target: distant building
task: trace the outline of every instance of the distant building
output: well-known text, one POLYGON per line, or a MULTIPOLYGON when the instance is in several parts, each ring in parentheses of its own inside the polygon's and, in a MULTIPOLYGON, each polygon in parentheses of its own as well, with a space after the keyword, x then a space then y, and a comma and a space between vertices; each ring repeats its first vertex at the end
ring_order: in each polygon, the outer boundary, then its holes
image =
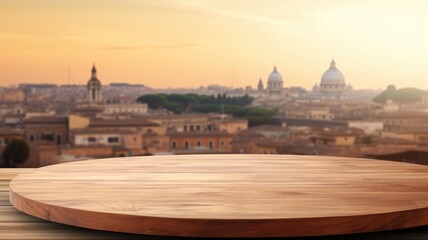
POLYGON ((0 101, 3 103, 24 103, 25 99, 25 94, 23 90, 19 88, 6 88, 1 92, 0 93, 0 101))
POLYGON ((173 133, 169 133, 170 143, 170 147, 172 152, 193 150, 218 150, 228 152, 232 151, 232 146, 231 142, 233 137, 233 134, 225 132, 177 132, 173 133))
POLYGON ((140 155, 144 154, 142 146, 142 135, 139 131, 131 130, 108 130, 100 129, 91 128, 87 129, 78 129, 73 131, 74 146, 108 146, 113 147, 116 149, 120 149, 125 150, 125 154, 122 156, 127 156, 140 155))
POLYGON ((257 90, 251 90, 253 91, 248 90, 239 92, 235 91, 232 95, 231 92, 228 92, 227 95, 232 96, 241 96, 245 94, 255 98, 254 105, 259 106, 269 106, 267 107, 279 106, 284 103, 285 100, 289 99, 290 95, 290 89, 284 88, 284 81, 282 76, 279 72, 276 66, 274 66, 273 71, 269 74, 265 86, 261 78, 259 80, 257 84, 257 90))
POLYGON ((334 119, 334 114, 330 112, 329 108, 324 107, 324 108, 320 107, 316 108, 304 107, 298 107, 300 108, 290 109, 285 109, 285 118, 292 119, 309 119, 326 120, 330 120, 334 119))
POLYGON ((259 91, 263 91, 264 90, 264 86, 261 78, 260 78, 257 86, 257 90, 259 91))
POLYGON ((383 130, 383 122, 379 121, 366 121, 360 120, 362 121, 349 121, 348 123, 348 127, 350 128, 354 128, 359 129, 364 131, 364 133, 369 135, 374 134, 383 130))
POLYGON ((275 66, 271 74, 269 75, 267 83, 267 90, 269 94, 281 94, 283 90, 283 79, 281 75, 277 70, 277 67, 275 66))
POLYGON ((312 91, 315 92, 319 92, 320 90, 320 88, 318 84, 314 84, 313 88, 312 86, 312 91))
POLYGON ((281 154, 284 146, 290 141, 290 132, 288 128, 271 125, 263 125, 261 126, 253 127, 241 132, 235 136, 232 142, 232 152, 242 154, 281 154))
POLYGON ((125 114, 138 115, 142 115, 147 114, 148 110, 148 108, 147 104, 143 103, 120 103, 116 104, 104 104, 103 107, 104 107, 103 112, 105 114, 125 114))
POLYGON ((334 146, 353 147, 356 142, 357 135, 356 134, 352 132, 340 131, 323 131, 319 133, 312 136, 311 139, 313 143, 314 144, 318 146, 334 146))
POLYGON ((69 123, 68 118, 69 117, 52 116, 50 117, 33 117, 25 120, 24 125, 25 134, 25 138, 31 145, 48 144, 57 145, 61 145, 68 144, 69 123))
POLYGON ((97 77, 97 71, 95 65, 93 65, 91 72, 92 73, 91 78, 88 82, 87 85, 88 102, 91 104, 96 104, 101 103, 102 99, 101 90, 101 83, 100 81, 97 77))
POLYGON ((334 60, 332 60, 330 66, 330 68, 324 72, 321 79, 320 88, 321 92, 326 93, 341 93, 345 91, 346 89, 346 85, 344 76, 341 71, 336 68, 336 64, 334 60))
POLYGON ((376 116, 378 121, 382 121, 384 124, 384 128, 387 130, 396 129, 400 129, 407 126, 418 125, 424 125, 428 124, 428 114, 427 112, 405 111, 397 111, 393 112, 388 112, 380 113, 376 116))
POLYGON ((246 130, 248 127, 248 120, 240 119, 231 119, 229 120, 220 120, 214 121, 215 128, 220 132, 229 133, 235 134, 241 132, 239 131, 246 130))

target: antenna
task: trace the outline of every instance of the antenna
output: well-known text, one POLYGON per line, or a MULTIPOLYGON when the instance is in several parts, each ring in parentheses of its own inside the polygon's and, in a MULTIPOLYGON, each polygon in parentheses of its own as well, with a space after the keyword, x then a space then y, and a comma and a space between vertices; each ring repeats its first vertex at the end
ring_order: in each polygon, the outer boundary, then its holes
POLYGON ((234 70, 232 67, 232 75, 231 79, 232 77, 231 82, 231 86, 233 90, 234 86, 234 70))
POLYGON ((72 84, 71 83, 71 70, 69 65, 68 70, 68 85, 72 84))

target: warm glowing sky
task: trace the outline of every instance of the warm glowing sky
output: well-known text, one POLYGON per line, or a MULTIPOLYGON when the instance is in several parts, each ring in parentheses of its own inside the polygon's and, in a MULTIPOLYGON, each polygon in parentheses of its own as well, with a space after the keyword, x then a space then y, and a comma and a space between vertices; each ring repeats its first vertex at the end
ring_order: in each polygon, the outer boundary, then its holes
POLYGON ((23 82, 69 83, 68 69, 71 68, 71 83, 85 83, 89 77, 92 61, 96 62, 99 72, 99 77, 103 83, 116 82, 142 83, 154 87, 195 87, 213 83, 237 87, 248 85, 255 87, 259 77, 266 79, 275 64, 285 79, 285 86, 302 86, 308 88, 318 81, 333 57, 348 82, 356 88, 383 88, 391 82, 399 87, 411 86, 428 89, 428 1, 405 0, 401 1, 381 0, 129 0, 0 0, 0 84, 5 85, 23 82))

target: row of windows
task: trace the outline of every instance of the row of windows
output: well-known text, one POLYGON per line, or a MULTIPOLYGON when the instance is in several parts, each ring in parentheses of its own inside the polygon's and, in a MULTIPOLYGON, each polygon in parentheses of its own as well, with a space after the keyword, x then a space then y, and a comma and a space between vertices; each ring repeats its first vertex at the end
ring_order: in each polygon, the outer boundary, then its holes
POLYGON ((322 89, 342 89, 345 87, 341 85, 324 85, 323 84, 322 89))
MULTIPOLYGON (((117 137, 108 137, 107 140, 108 143, 117 143, 119 142, 119 138, 117 137)), ((96 143, 98 140, 98 138, 94 137, 89 137, 88 140, 89 143, 96 143)), ((135 139, 134 140, 135 142, 135 139)))
POLYGON ((114 109, 106 109, 106 112, 114 113, 127 112, 146 112, 147 109, 143 108, 125 108, 127 109, 123 108, 124 109, 120 108, 116 108, 114 109))
MULTIPOLYGON (((40 137, 41 141, 55 142, 54 141, 58 144, 58 145, 62 143, 62 136, 60 135, 56 135, 56 139, 55 136, 53 133, 42 133, 40 137)), ((29 141, 32 142, 36 141, 35 140, 35 136, 34 135, 30 135, 29 137, 29 141)))
POLYGON ((385 123, 388 124, 418 124, 427 123, 428 121, 425 119, 413 119, 409 120, 386 120, 385 123))
MULTIPOLYGON (((189 141, 185 140, 182 147, 186 149, 187 149, 191 146, 190 145, 189 141)), ((194 147, 204 147, 204 146, 201 140, 197 140, 196 142, 196 146, 194 147)), ((212 140, 209 140, 208 142, 208 146, 206 147, 213 148, 214 146, 214 144, 212 140)), ((173 149, 177 149, 178 148, 177 143, 176 141, 172 141, 172 147, 173 149)), ((225 146, 225 142, 223 140, 221 141, 220 142, 220 146, 225 146)), ((230 142, 229 143, 230 145, 230 142)))
POLYGON ((281 87, 282 89, 283 84, 281 83, 268 83, 268 88, 276 88, 281 87))
MULTIPOLYGON (((195 131, 200 131, 205 130, 202 125, 185 125, 184 124, 183 129, 185 132, 192 131, 190 132, 195 131)), ((215 128, 211 125, 207 125, 205 129, 209 131, 211 131, 215 128)))

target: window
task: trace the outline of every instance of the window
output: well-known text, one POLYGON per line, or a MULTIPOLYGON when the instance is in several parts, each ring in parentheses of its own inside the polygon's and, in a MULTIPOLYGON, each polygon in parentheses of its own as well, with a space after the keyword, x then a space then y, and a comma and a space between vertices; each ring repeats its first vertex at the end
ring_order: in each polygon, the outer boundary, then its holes
POLYGON ((208 144, 209 146, 209 148, 213 148, 213 141, 211 139, 208 144))
POLYGON ((118 143, 119 142, 119 138, 117 137, 109 137, 108 139, 108 143, 118 143))
POLYGON ((196 126, 196 131, 201 131, 201 126, 199 125, 196 126))
POLYGON ((200 147, 201 145, 201 141, 198 140, 197 142, 197 146, 200 147))
POLYGON ((172 144, 172 148, 175 149, 176 149, 177 145, 176 141, 173 141, 172 144))
POLYGON ((220 143, 221 146, 224 146, 224 142, 223 139, 220 143))
POLYGON ((184 143, 184 148, 187 149, 189 148, 189 143, 190 142, 186 141, 184 143))
POLYGON ((186 133, 188 130, 188 129, 187 125, 184 125, 183 129, 186 133))
POLYGON ((48 141, 53 142, 54 140, 54 135, 53 133, 49 133, 45 132, 41 134, 41 140, 44 141, 48 141))
POLYGON ((190 125, 190 131, 194 131, 194 126, 192 125, 190 125))
POLYGON ((89 143, 94 143, 98 140, 94 137, 89 137, 88 140, 89 143))
POLYGON ((32 142, 34 142, 34 135, 30 135, 29 137, 29 141, 32 142))
POLYGON ((61 135, 57 135, 56 137, 56 141, 57 145, 61 145, 62 141, 62 136, 61 135))

